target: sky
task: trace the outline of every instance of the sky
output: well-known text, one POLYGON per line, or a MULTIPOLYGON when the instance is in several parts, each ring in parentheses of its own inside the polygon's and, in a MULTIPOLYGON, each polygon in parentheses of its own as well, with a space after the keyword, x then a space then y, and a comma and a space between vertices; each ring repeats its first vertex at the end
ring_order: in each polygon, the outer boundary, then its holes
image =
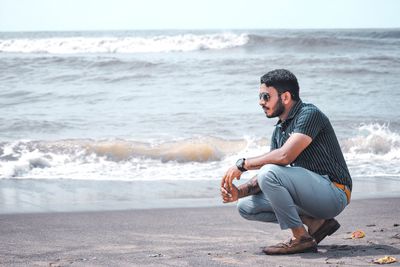
POLYGON ((66 31, 89 30, 132 30, 157 29, 265 29, 288 28, 292 29, 309 28, 400 28, 400 0, 289 0, 147 0, 0 0, 0 31, 66 31))

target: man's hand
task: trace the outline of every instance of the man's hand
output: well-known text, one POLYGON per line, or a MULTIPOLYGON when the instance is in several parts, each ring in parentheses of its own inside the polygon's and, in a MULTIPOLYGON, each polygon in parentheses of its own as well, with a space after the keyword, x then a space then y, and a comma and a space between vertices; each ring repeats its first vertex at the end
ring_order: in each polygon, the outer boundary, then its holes
POLYGON ((223 201, 223 203, 227 203, 237 201, 238 199, 238 188, 234 185, 232 185, 232 189, 229 193, 224 187, 221 187, 221 194, 223 201))
POLYGON ((232 182, 235 178, 239 180, 242 173, 236 166, 233 166, 229 168, 222 179, 221 183, 221 187, 225 188, 228 192, 231 192, 232 190, 232 182))

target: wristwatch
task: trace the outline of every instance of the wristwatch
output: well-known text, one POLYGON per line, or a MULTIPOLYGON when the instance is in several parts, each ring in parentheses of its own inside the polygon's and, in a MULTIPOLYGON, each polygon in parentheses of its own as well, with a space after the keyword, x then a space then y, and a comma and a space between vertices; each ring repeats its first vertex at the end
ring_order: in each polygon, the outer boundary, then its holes
POLYGON ((242 172, 246 172, 248 170, 244 168, 245 160, 247 159, 243 158, 239 158, 241 159, 238 159, 236 163, 236 167, 242 172))

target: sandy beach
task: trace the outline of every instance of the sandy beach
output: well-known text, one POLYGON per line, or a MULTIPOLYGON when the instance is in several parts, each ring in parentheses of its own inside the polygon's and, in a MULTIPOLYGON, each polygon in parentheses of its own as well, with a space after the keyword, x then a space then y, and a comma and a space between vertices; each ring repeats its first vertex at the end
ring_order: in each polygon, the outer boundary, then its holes
MULTIPOLYGON (((398 107, 400 75, 400 32, 399 28, 375 29, 261 29, 175 29, 139 30, 128 27, 123 30, 71 30, 1 32, 0 45, 0 194, 0 266, 313 266, 367 266, 374 259, 387 255, 400 258, 400 207, 400 128, 398 107), (219 188, 221 179, 228 168, 240 158, 256 156, 270 151, 272 134, 278 119, 267 119, 259 104, 259 78, 266 72, 278 68, 285 68, 295 73, 299 80, 302 100, 317 106, 331 121, 353 180, 352 203, 338 219, 342 225, 337 233, 320 244, 319 253, 278 257, 261 255, 261 248, 287 239, 291 233, 280 231, 278 226, 247 221, 240 217, 234 205, 221 204, 219 188), (351 233, 359 229, 365 230, 367 236, 359 240, 348 239, 351 233)), ((257 173, 248 171, 235 184, 244 183, 257 173)))
MULTIPOLYGON (((327 238, 320 243, 318 253, 310 253, 287 256, 266 256, 260 252, 262 247, 282 241, 289 237, 289 231, 281 231, 277 225, 246 221, 239 216, 233 204, 222 207, 161 209, 90 212, 58 213, 5 214, 0 215, 0 266, 7 266, 311 266, 364 266, 373 265, 372 260, 388 255, 400 258, 400 198, 382 198, 376 199, 354 200, 337 219, 343 226, 332 236, 327 238), (350 239, 351 233, 359 228, 367 234, 363 239, 350 239)), ((389 266, 400 266, 399 261, 389 266)))

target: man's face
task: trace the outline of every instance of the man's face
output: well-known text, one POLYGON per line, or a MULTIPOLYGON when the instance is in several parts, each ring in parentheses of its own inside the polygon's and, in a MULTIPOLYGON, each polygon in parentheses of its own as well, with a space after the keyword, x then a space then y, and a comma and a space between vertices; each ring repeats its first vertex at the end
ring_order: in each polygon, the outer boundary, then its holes
POLYGON ((270 96, 268 100, 263 97, 260 98, 259 103, 268 118, 272 118, 280 116, 285 110, 285 108, 282 102, 282 100, 277 90, 273 87, 268 87, 264 84, 261 84, 259 91, 260 94, 266 93, 270 96))

